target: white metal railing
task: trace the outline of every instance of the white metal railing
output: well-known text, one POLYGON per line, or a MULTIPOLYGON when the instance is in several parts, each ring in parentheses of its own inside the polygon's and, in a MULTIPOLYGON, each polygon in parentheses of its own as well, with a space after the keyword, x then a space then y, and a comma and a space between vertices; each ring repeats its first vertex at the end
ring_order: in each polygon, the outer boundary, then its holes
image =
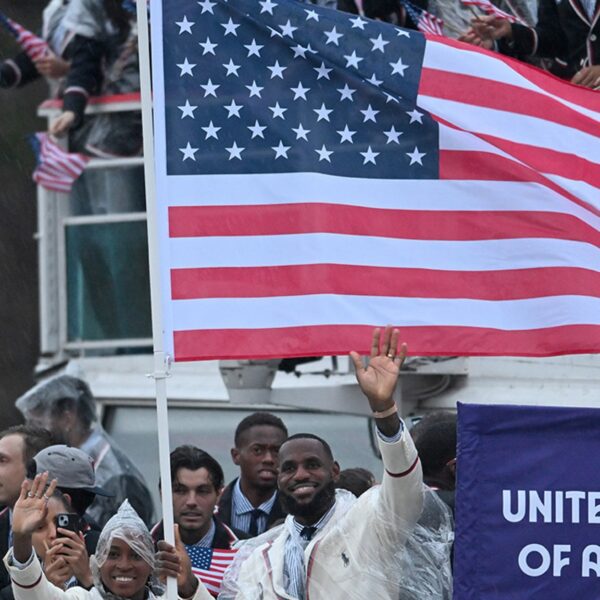
MULTIPOLYGON (((68 227, 78 225, 96 225, 146 220, 146 212, 83 215, 73 216, 69 214, 69 195, 47 190, 38 185, 37 192, 38 230, 36 235, 38 247, 40 340, 40 351, 43 362, 57 363, 76 355, 82 355, 92 351, 108 351, 123 348, 136 348, 153 346, 151 337, 92 340, 86 339, 68 339, 68 293, 66 236, 68 227)), ((135 94, 108 98, 92 99, 86 110, 86 114, 95 114, 141 110, 139 98, 135 94)), ((143 157, 102 159, 93 157, 86 166, 87 170, 128 168, 143 165, 143 157)), ((61 113, 60 102, 48 101, 39 106, 38 115, 47 119, 48 123, 61 113)))

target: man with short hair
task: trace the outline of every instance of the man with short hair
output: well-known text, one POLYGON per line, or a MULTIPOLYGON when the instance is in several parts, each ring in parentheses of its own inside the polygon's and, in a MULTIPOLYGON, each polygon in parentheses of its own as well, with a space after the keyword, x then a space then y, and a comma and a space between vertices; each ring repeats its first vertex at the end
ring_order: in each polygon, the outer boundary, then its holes
MULTIPOLYGON (((12 544, 12 535, 11 528, 12 516, 11 511, 19 497, 22 484, 26 477, 26 465, 40 450, 54 443, 54 439, 49 431, 39 428, 21 425, 12 427, 0 432, 0 506, 5 507, 0 512, 0 556, 4 556, 12 544)), ((0 560, 0 589, 10 585, 10 579, 6 570, 4 563, 0 560)))
POLYGON ((263 532, 286 515, 280 504, 277 489, 278 451, 288 435, 287 428, 280 418, 268 412, 256 412, 244 418, 237 426, 234 438, 235 447, 230 450, 233 462, 240 467, 240 476, 226 487, 219 503, 219 516, 224 523, 253 537, 263 532))
POLYGON ((79 448, 94 459, 96 480, 111 497, 97 496, 88 511, 88 516, 101 527, 115 514, 123 501, 127 499, 139 515, 147 524, 151 523, 153 512, 152 500, 142 475, 129 458, 118 447, 97 421, 95 400, 89 387, 85 381, 68 375, 62 374, 43 381, 20 397, 15 404, 26 419, 27 423, 45 427, 70 446, 79 448))
POLYGON ((264 542, 254 547, 241 565, 234 564, 226 576, 222 598, 240 600, 260 596, 263 600, 320 598, 359 598, 394 599, 400 596, 400 582, 393 569, 400 568, 399 555, 421 513, 423 498, 421 469, 415 447, 398 414, 393 395, 406 350, 404 345, 398 350, 399 331, 387 327, 381 340, 381 330, 376 329, 373 335, 370 364, 365 369, 358 354, 351 352, 360 387, 367 398, 376 423, 384 470, 381 486, 373 488, 358 498, 344 490, 335 491, 335 483, 340 471, 328 444, 317 436, 304 433, 291 436, 280 448, 278 486, 284 505, 290 513, 281 529, 263 537, 264 542))
MULTIPOLYGON (((224 484, 224 476, 221 466, 210 454, 194 446, 184 444, 171 452, 170 459, 174 521, 179 529, 179 534, 189 556, 194 574, 203 582, 211 594, 216 597, 219 592, 224 572, 234 558, 236 551, 233 547, 243 534, 236 532, 219 520, 214 514, 216 505, 224 484)), ((156 544, 165 537, 162 520, 151 531, 156 544)))

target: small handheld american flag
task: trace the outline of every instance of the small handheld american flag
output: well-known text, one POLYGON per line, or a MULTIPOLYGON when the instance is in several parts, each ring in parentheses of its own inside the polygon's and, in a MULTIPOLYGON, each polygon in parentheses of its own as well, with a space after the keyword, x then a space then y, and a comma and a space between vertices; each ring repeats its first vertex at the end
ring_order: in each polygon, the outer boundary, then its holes
POLYGON ((69 153, 61 148, 45 133, 37 133, 30 136, 29 140, 36 156, 37 165, 32 177, 36 183, 49 190, 64 193, 69 193, 75 180, 80 176, 89 160, 85 155, 77 153, 69 153))
POLYGON ((235 557, 237 550, 233 549, 223 549, 193 546, 186 545, 186 550, 191 562, 192 571, 198 579, 202 581, 212 596, 217 596, 221 587, 224 574, 227 569, 235 557))
POLYGON ((408 0, 401 0, 401 2, 411 20, 415 23, 419 31, 435 35, 443 35, 443 28, 444 24, 443 20, 424 9, 415 5, 408 0))
POLYGON ((488 14, 492 14, 496 16, 507 20, 512 23, 519 22, 517 23, 522 23, 522 20, 514 15, 513 15, 502 10, 496 6, 489 0, 460 0, 464 5, 471 6, 476 6, 478 7, 488 14))
POLYGON ((43 39, 37 36, 0 12, 0 25, 4 27, 7 31, 13 35, 18 43, 26 53, 32 61, 36 61, 47 53, 49 49, 48 43, 43 39))

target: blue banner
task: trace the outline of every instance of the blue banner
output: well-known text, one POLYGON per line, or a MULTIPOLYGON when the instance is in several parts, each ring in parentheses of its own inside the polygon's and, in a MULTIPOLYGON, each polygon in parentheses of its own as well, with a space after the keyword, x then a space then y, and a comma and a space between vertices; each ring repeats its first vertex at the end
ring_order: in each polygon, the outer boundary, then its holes
POLYGON ((600 410, 579 408, 464 405, 458 404, 458 446, 454 600, 508 599, 513 600, 564 600, 574 598, 582 600, 599 598, 600 556, 600 474, 596 462, 600 445, 600 410))

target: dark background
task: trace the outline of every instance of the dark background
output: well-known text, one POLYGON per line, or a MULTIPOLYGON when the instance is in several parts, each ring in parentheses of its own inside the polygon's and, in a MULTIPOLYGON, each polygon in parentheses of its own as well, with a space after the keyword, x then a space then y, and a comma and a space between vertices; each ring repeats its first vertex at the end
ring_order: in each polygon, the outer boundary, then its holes
MULTIPOLYGON (((34 237, 36 230, 36 203, 35 186, 31 181, 34 159, 25 137, 29 133, 45 128, 45 121, 36 117, 36 107, 46 96, 46 86, 43 80, 18 90, 0 90, 0 430, 20 421, 14 407, 14 399, 33 383, 33 373, 38 354, 38 326, 37 249, 34 237)), ((39 0, 12 0, 2 3, 1 10, 10 17, 35 32, 39 33, 44 2, 39 0)), ((0 29, 0 61, 17 53, 18 49, 11 36, 0 29)))

